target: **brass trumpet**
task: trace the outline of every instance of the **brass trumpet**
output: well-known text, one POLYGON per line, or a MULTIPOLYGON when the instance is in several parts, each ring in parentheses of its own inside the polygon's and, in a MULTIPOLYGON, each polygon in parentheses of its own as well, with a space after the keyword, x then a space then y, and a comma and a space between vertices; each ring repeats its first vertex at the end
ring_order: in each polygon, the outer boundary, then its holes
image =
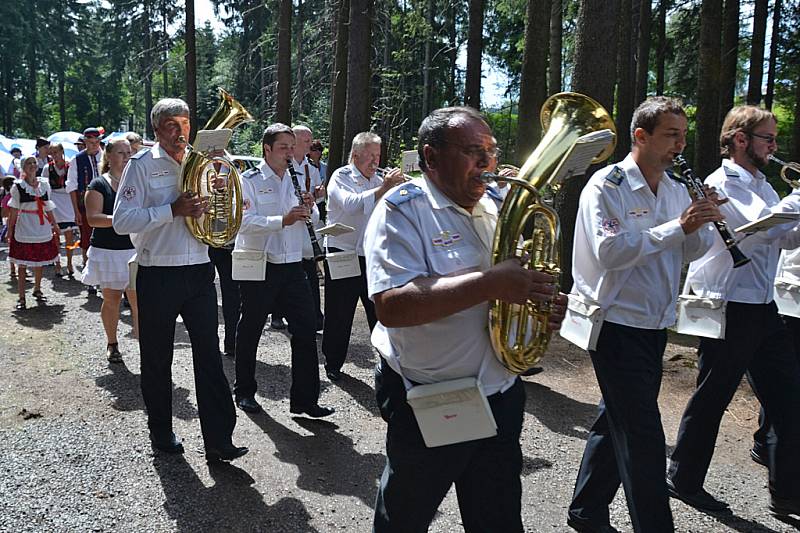
POLYGON ((800 164, 793 162, 785 162, 771 154, 768 159, 782 166, 780 173, 781 179, 789 185, 793 189, 800 187, 800 164))
MULTIPOLYGON (((386 174, 392 170, 393 169, 383 167, 379 167, 378 169, 377 167, 375 172, 378 177, 382 179, 383 179, 386 174)), ((403 174, 404 182, 407 182, 413 179, 413 177, 405 174, 403 174)))

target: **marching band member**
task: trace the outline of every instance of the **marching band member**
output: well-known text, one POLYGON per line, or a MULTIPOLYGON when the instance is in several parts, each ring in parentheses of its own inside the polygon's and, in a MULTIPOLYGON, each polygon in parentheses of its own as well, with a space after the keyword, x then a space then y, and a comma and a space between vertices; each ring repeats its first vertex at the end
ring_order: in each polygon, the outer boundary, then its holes
POLYGON ((360 298, 365 311, 370 330, 373 330, 377 321, 373 304, 368 295, 365 256, 363 240, 365 227, 376 203, 388 190, 404 181, 400 168, 392 170, 382 178, 376 172, 379 165, 381 152, 381 138, 372 132, 361 132, 353 138, 349 165, 335 170, 329 182, 328 216, 330 224, 339 223, 355 228, 355 232, 327 237, 327 252, 355 251, 354 260, 358 261, 360 272, 357 276, 333 279, 328 264, 325 265, 325 315, 333 318, 324 327, 322 349, 326 361, 325 366, 328 378, 332 381, 338 381, 341 377, 341 372, 348 350, 356 304, 360 298))
POLYGON ((657 401, 662 375, 662 359, 667 339, 667 327, 676 322, 675 309, 683 261, 698 258, 712 245, 713 229, 706 223, 722 219, 711 193, 711 199, 691 200, 686 188, 666 175, 675 155, 680 154, 686 145, 687 118, 678 100, 654 96, 644 101, 634 112, 630 128, 632 151, 621 163, 601 169, 592 176, 581 194, 575 231, 573 267, 574 284, 570 298, 601 307, 605 314, 596 346, 589 351, 602 396, 597 417, 589 434, 568 513, 568 525, 580 532, 617 531, 609 523, 609 506, 622 483, 634 531, 648 533, 674 531, 665 480, 665 440, 657 401))
POLYGON ((304 205, 298 205, 298 200, 288 169, 295 142, 295 135, 290 127, 277 123, 269 126, 262 135, 263 162, 259 167, 245 173, 242 182, 244 208, 241 227, 237 235, 234 254, 240 250, 265 252, 266 268, 264 281, 240 281, 242 308, 236 336, 236 378, 234 390, 238 407, 247 412, 254 413, 262 410, 255 398, 257 384, 255 376, 256 351, 268 314, 278 308, 287 316, 291 336, 292 380, 290 394, 290 412, 317 418, 330 416, 335 409, 319 406, 320 383, 316 341, 314 308, 310 288, 302 266, 303 246, 307 236, 306 220, 318 221, 318 213, 310 193, 303 193, 304 205))
MULTIPOLYGON (((770 459, 770 478, 771 510, 778 514, 800 514, 800 457, 796 452, 800 444, 800 365, 795 357, 791 338, 777 311, 773 298, 773 287, 780 248, 796 248, 800 243, 800 232, 795 224, 783 224, 747 237, 738 245, 751 262, 735 269, 721 239, 717 239, 713 248, 691 265, 686 279, 695 295, 725 301, 725 339, 700 338, 697 387, 684 412, 668 473, 671 495, 699 509, 710 511, 727 511, 727 504, 716 499, 702 488, 713 455, 721 418, 745 373, 775 430, 777 441, 770 459)), ((732 109, 725 118, 720 136, 720 144, 724 157, 722 166, 706 179, 706 183, 721 190, 730 200, 721 210, 734 229, 768 214, 784 211, 800 211, 800 192, 796 191, 781 200, 760 170, 767 165, 769 155, 777 150, 777 120, 771 112, 754 106, 740 106, 732 109)))
POLYGON ((150 150, 142 150, 132 157, 124 171, 116 199, 112 221, 114 230, 121 235, 131 234, 137 252, 138 270, 136 281, 139 310, 139 340, 141 359, 141 384, 152 444, 156 449, 169 453, 183 453, 184 447, 172 430, 172 388, 171 371, 176 318, 181 315, 191 341, 198 408, 207 461, 232 460, 247 453, 247 447, 235 447, 230 440, 237 420, 227 379, 224 374, 218 344, 217 298, 214 283, 214 269, 209 260, 207 246, 193 237, 185 224, 184 217, 202 215, 207 202, 191 192, 180 193, 181 164, 186 154, 190 127, 188 105, 180 99, 162 99, 154 105, 150 115, 158 140, 150 150))
MULTIPOLYGON (((522 532, 520 471, 523 464, 520 443, 525 395, 520 379, 506 370, 494 355, 487 326, 489 300, 498 299, 514 303, 553 298, 553 276, 523 268, 515 258, 491 267, 491 249, 498 208, 480 177, 496 154, 496 142, 487 123, 478 112, 468 107, 437 109, 423 121, 419 131, 420 166, 427 176, 399 187, 376 204, 364 236, 369 293, 375 304, 378 321, 371 338, 382 357, 376 369, 376 399, 387 426, 386 461, 375 505, 374 532, 426 531, 449 488, 455 483, 464 531, 522 532), (496 436, 428 448, 407 399, 406 386, 433 383, 468 377, 477 377, 497 425, 496 436)), ((564 312, 551 314, 551 324, 560 322, 564 312)))

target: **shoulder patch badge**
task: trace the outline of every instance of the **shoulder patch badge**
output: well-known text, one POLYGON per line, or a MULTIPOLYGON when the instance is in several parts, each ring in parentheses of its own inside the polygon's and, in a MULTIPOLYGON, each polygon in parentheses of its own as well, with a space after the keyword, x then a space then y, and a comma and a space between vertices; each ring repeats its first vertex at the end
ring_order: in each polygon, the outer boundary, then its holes
POLYGON ((421 187, 412 183, 403 185, 393 192, 390 196, 386 198, 386 202, 395 207, 416 197, 425 194, 421 187))
POLYGON ((144 148, 140 150, 135 154, 131 156, 131 159, 139 159, 151 151, 149 147, 148 148, 144 148))
POLYGON ((242 178, 246 178, 249 179, 253 177, 258 173, 260 172, 259 170, 255 168, 251 168, 244 173, 242 174, 242 178))
POLYGON ((625 173, 620 167, 615 165, 605 178, 607 184, 616 186, 620 186, 625 177, 625 173))

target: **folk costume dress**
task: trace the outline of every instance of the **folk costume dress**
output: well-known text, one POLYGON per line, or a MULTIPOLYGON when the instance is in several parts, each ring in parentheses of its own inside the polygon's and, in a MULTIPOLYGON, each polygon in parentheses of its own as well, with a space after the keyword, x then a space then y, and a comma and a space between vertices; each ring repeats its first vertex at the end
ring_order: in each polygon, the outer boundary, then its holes
POLYGON ((15 180, 11 190, 11 196, 8 206, 19 210, 13 236, 10 238, 9 261, 18 265, 33 267, 43 266, 56 263, 59 255, 58 244, 54 237, 52 227, 45 213, 55 209, 55 205, 49 198, 51 194, 50 187, 47 179, 38 177, 35 186, 22 179, 15 180))
POLYGON ((70 229, 76 227, 74 208, 72 204, 70 195, 66 187, 69 164, 66 161, 62 167, 58 167, 55 162, 51 160, 42 170, 42 177, 47 178, 49 182, 52 193, 50 199, 55 204, 54 216, 56 221, 61 229, 70 229))
MULTIPOLYGON (((129 284, 129 263, 136 251, 129 236, 116 233, 112 227, 93 228, 89 249, 87 253, 87 264, 82 273, 81 281, 86 285, 117 290, 125 290, 129 284)), ((103 196, 103 214, 112 215, 116 194, 111 185, 109 174, 105 174, 92 180, 86 191, 97 191, 103 196)))

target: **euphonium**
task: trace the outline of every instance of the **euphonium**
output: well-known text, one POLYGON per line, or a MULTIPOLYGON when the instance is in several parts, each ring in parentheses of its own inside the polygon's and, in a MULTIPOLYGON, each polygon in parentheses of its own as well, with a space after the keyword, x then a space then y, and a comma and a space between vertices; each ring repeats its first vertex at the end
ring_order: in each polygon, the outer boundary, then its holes
POLYGON ((793 189, 800 187, 800 164, 793 162, 785 162, 770 153, 768 158, 778 164, 782 166, 780 173, 780 176, 784 182, 788 184, 793 189))
MULTIPOLYGON (((544 134, 542 140, 524 164, 516 178, 505 178, 494 174, 483 177, 510 182, 512 187, 501 208, 494 236, 492 255, 492 265, 517 257, 526 268, 543 271, 558 277, 560 273, 560 224, 556 212, 542 202, 540 195, 546 185, 557 186, 554 180, 579 138, 589 133, 608 129, 614 136, 617 130, 608 112, 593 99, 577 93, 560 93, 550 97, 543 105, 540 116, 544 134)), ((493 346, 498 359, 510 372, 521 373, 535 365, 546 351, 551 335, 548 325, 552 302, 528 302, 522 305, 495 300, 490 303, 489 327, 493 346)), ((593 158, 594 163, 606 160, 614 150, 615 139, 593 158)))
MULTIPOLYGON (((211 155, 192 149, 184 158, 181 170, 181 191, 195 193, 210 200, 208 210, 198 218, 185 217, 186 224, 195 238, 213 247, 221 247, 234 238, 241 224, 243 210, 240 172, 237 165, 227 157, 211 155)), ((252 121, 253 117, 241 104, 224 90, 220 88, 220 104, 204 126, 203 130, 232 129, 242 123, 252 121)))

